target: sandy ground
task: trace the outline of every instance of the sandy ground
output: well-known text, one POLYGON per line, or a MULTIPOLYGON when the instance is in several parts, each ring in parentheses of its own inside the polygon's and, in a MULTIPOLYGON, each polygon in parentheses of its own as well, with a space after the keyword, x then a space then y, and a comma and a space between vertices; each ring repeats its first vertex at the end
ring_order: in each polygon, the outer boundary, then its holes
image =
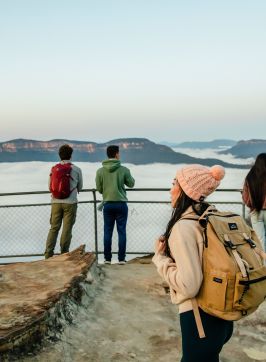
MULTIPOLYGON (((124 266, 114 265, 97 267, 98 271, 94 277, 94 281, 86 289, 90 291, 82 306, 75 311, 73 323, 67 326, 57 342, 46 341, 37 354, 21 357, 19 361, 79 362, 87 361, 96 362, 128 361, 151 362, 176 362, 180 360, 181 352, 181 341, 178 317, 176 306, 170 304, 170 297, 166 293, 161 280, 152 264, 130 263, 124 266)), ((266 361, 266 340, 265 305, 250 322, 245 321, 246 326, 238 324, 232 339, 225 347, 221 355, 221 362, 232 362, 239 361, 243 362, 266 361)))

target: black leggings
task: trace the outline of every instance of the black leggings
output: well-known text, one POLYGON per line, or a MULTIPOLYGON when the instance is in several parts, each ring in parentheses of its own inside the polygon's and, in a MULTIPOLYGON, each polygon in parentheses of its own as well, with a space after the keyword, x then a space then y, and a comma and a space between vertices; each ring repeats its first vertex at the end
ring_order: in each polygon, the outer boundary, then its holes
POLYGON ((199 337, 194 315, 193 311, 184 312, 180 314, 180 320, 182 336, 182 349, 183 354, 181 362, 219 362, 219 354, 221 351, 224 344, 231 338, 233 331, 233 322, 224 320, 210 315, 200 309, 200 313, 206 337, 201 339, 199 337))

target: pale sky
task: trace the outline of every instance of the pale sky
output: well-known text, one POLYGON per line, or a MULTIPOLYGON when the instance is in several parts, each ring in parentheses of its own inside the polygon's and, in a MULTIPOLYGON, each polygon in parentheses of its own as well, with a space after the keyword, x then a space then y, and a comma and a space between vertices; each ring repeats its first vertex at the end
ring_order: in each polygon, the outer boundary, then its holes
POLYGON ((55 138, 64 138, 99 142, 121 137, 145 137, 157 142, 166 141, 179 142, 193 140, 210 140, 216 138, 244 139, 257 138, 266 138, 266 0, 258 0, 74 0, 0 0, 0 142, 15 138, 30 138, 44 140, 55 138))

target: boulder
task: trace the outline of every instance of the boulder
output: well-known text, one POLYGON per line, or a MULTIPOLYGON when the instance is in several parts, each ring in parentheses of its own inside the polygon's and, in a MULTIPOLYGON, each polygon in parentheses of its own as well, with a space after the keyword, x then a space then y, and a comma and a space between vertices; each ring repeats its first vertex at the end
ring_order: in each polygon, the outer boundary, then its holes
POLYGON ((83 245, 73 251, 49 259, 32 262, 24 262, 0 266, 0 353, 22 347, 37 339, 39 340, 46 332, 51 322, 51 315, 50 310, 55 307, 60 301, 65 300, 73 299, 77 302, 80 301, 82 294, 81 282, 86 280, 91 283, 91 276, 88 277, 88 272, 96 259, 94 254, 85 252, 85 246, 83 245))

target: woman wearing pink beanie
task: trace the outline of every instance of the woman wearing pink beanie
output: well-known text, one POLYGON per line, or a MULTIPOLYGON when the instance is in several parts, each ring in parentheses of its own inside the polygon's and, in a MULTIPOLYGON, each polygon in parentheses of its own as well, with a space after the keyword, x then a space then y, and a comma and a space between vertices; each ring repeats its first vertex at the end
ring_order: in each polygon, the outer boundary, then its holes
POLYGON ((233 322, 224 320, 210 315, 199 309, 206 337, 200 339, 195 321, 191 299, 198 294, 203 279, 202 266, 203 238, 202 230, 197 220, 202 213, 206 210, 209 204, 204 202, 206 197, 216 190, 225 174, 224 168, 217 165, 210 168, 200 165, 190 165, 178 170, 170 192, 173 212, 163 237, 156 241, 153 261, 159 273, 168 284, 170 288, 171 301, 179 306, 180 320, 182 339, 182 357, 181 362, 219 362, 219 354, 224 344, 231 338, 233 330, 233 322))

